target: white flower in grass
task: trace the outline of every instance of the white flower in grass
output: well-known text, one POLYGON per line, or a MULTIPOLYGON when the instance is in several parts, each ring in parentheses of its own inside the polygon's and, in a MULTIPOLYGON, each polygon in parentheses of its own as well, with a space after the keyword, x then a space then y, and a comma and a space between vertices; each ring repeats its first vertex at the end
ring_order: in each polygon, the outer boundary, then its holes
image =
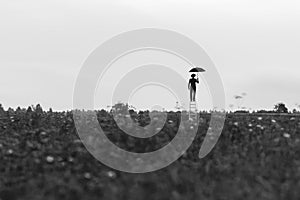
POLYGON ((261 129, 262 131, 264 128, 264 127, 260 125, 257 125, 256 127, 261 129))
POLYGON ((286 133, 285 133, 282 135, 286 138, 290 138, 290 134, 286 133))
POLYGON ((271 121, 274 123, 276 123, 276 120, 272 119, 271 121))
POLYGON ((262 120, 262 117, 259 117, 256 119, 261 120, 262 120))
POLYGON ((115 178, 116 177, 116 173, 112 171, 108 171, 107 174, 107 176, 111 178, 115 178))
POLYGON ((13 150, 11 149, 10 149, 6 152, 9 154, 13 154, 13 150))
POLYGON ((73 157, 69 157, 68 160, 68 162, 74 162, 74 158, 73 157))
POLYGON ((48 163, 53 163, 54 161, 54 157, 52 156, 48 156, 47 155, 46 160, 48 163))
POLYGON ((234 122, 234 125, 237 126, 238 126, 238 122, 234 122))
POLYGON ((89 172, 85 172, 87 173, 84 173, 84 177, 87 179, 91 179, 91 174, 89 172))
POLYGON ((44 136, 48 134, 44 131, 43 131, 39 134, 44 136))

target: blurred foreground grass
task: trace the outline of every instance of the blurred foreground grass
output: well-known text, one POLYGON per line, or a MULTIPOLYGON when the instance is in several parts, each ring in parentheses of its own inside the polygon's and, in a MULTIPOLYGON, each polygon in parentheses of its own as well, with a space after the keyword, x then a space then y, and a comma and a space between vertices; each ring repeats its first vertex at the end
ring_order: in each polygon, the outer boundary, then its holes
MULTIPOLYGON (((228 114, 222 134, 216 146, 208 156, 200 160, 198 156, 198 152, 209 125, 210 114, 201 114, 198 132, 193 144, 181 158, 166 168, 155 172, 144 174, 130 174, 113 170, 94 159, 84 147, 77 135, 71 112, 51 112, 18 110, 0 113, 0 200, 27 199, 33 200, 40 199, 50 200, 114 199, 146 200, 167 199, 177 200, 182 199, 192 200, 199 199, 229 200, 252 199, 267 199, 272 200, 279 199, 300 200, 300 119, 296 116, 291 115, 228 114)), ((167 142, 172 139, 178 127, 178 113, 168 113, 168 123, 164 130, 164 134, 158 135, 147 141, 139 142, 120 134, 108 113, 99 112, 99 122, 111 140, 119 146, 130 151, 147 151, 159 148, 167 142)), ((139 118, 142 123, 148 118, 139 118)))

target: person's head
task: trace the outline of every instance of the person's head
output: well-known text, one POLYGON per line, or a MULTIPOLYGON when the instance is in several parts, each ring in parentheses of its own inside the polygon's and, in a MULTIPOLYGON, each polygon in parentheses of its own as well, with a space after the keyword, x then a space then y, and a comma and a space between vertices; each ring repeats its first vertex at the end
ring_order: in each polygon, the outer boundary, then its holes
POLYGON ((191 77, 193 78, 197 75, 194 74, 192 74, 191 77))

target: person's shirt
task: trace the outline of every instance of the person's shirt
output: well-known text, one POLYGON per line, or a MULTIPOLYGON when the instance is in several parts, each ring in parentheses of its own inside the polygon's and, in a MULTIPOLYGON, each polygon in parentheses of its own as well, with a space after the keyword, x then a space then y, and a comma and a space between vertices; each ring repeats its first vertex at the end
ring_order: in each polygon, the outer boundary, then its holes
POLYGON ((198 79, 192 78, 189 80, 189 83, 193 90, 196 90, 196 83, 199 83, 198 79))

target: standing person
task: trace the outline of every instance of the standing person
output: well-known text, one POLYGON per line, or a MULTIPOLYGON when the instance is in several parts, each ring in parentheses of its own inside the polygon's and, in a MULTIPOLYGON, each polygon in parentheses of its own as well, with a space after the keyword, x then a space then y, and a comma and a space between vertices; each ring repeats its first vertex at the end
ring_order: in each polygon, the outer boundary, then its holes
POLYGON ((190 76, 192 77, 190 80, 189 78, 188 88, 190 91, 190 101, 195 101, 196 91, 196 83, 200 83, 199 82, 198 76, 196 80, 194 77, 197 75, 193 74, 190 76))

